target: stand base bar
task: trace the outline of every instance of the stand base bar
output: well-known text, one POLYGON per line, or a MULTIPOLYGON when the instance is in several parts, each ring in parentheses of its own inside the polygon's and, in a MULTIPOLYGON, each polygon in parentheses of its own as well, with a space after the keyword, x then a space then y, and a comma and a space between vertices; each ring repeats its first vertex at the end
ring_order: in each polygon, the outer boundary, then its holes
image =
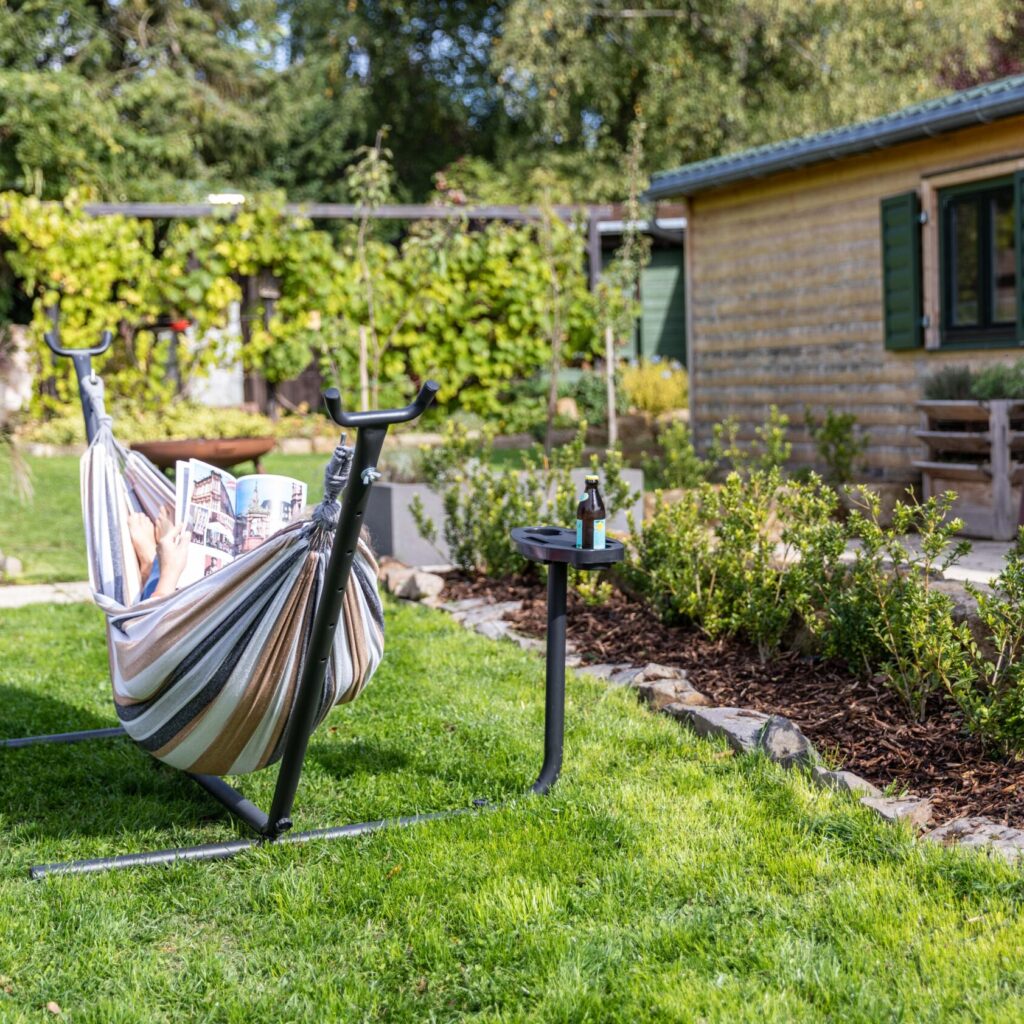
POLYGON ((241 820, 261 836, 268 835, 268 815, 220 777, 208 775, 188 773, 190 777, 228 810, 232 814, 241 820))
POLYGON ((48 734, 19 738, 0 740, 0 748, 19 748, 41 744, 69 744, 93 740, 127 737, 124 729, 120 726, 101 729, 54 734, 48 734))
POLYGON ((314 841, 330 841, 355 837, 393 827, 405 826, 478 812, 491 807, 487 803, 471 807, 364 822, 329 828, 296 833, 287 833, 273 840, 255 838, 101 858, 33 866, 28 876, 35 881, 52 875, 87 874, 126 868, 168 865, 180 862, 195 862, 228 859, 253 847, 302 843, 314 841))

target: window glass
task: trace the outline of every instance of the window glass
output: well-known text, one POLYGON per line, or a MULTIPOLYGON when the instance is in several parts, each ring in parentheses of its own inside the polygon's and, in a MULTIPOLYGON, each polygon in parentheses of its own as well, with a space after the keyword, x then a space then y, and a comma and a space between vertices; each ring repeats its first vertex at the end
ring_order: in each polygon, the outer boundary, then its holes
POLYGON ((979 325, 979 238, 978 205, 975 199, 971 197, 951 204, 950 213, 952 220, 954 257, 953 266, 952 315, 951 320, 954 327, 979 325))
POLYGON ((1002 189, 990 199, 990 214, 992 221, 992 250, 991 254, 992 278, 992 291, 991 300, 993 312, 993 321, 999 323, 1015 323, 1017 312, 1013 195, 1013 189, 1002 189))

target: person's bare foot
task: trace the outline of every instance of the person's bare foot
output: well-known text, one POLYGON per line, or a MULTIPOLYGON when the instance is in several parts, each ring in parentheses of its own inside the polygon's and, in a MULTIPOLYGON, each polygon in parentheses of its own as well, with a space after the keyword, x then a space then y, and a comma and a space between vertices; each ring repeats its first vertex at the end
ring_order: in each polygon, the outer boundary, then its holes
POLYGON ((183 524, 178 524, 164 534, 157 543, 160 568, 160 576, 152 595, 154 597, 164 597, 174 593, 187 561, 190 535, 183 524))
POLYGON ((143 582, 147 580, 152 570, 153 564, 157 551, 157 542, 153 521, 144 513, 131 513, 128 518, 128 528, 136 555, 138 560, 143 582))

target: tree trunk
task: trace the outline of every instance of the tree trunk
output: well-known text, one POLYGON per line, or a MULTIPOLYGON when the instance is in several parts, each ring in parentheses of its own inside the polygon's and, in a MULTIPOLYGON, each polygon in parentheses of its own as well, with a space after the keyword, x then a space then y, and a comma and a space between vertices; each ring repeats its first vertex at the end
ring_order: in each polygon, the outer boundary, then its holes
POLYGON ((366 410, 370 408, 368 360, 367 327, 360 325, 359 330, 359 351, 358 356, 359 368, 360 410, 366 410))
POLYGON ((605 327, 605 360, 607 411, 607 422, 608 446, 611 447, 617 444, 618 438, 616 403, 615 372, 615 350, 613 329, 610 325, 605 327))

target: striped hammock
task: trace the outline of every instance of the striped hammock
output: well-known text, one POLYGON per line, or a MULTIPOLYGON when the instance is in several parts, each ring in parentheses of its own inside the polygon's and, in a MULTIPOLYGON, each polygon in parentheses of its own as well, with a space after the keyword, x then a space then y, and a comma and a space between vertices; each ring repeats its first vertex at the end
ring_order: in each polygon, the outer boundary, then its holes
MULTIPOLYGON (((142 454, 124 448, 113 436, 110 418, 105 416, 81 463, 81 492, 91 586, 95 601, 106 615, 110 666, 116 711, 127 734, 156 758, 178 769, 210 775, 240 774, 257 770, 279 759, 295 697, 340 510, 337 498, 347 481, 353 449, 338 445, 326 470, 324 499, 309 518, 294 522, 225 567, 167 597, 138 601, 143 584, 126 523, 131 512, 143 511, 155 520, 162 506, 174 506, 174 488, 142 454)), ((383 655, 383 618, 374 557, 361 539, 344 599, 342 628, 337 629, 317 718, 318 725, 334 705, 355 700, 375 671, 383 655)), ((102 410, 102 386, 97 380, 94 402, 102 410)))

